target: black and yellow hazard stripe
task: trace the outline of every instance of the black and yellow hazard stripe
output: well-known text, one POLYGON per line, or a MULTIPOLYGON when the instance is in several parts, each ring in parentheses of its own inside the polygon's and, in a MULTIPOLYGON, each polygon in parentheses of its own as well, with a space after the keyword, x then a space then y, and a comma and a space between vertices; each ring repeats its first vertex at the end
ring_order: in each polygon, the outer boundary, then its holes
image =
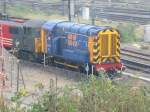
POLYGON ((116 33, 116 37, 117 41, 116 46, 116 55, 115 60, 116 62, 120 62, 120 36, 119 32, 115 31, 116 33))
POLYGON ((99 37, 95 38, 94 37, 94 41, 93 52, 93 59, 94 63, 99 63, 100 59, 100 44, 99 37))
POLYGON ((116 60, 119 64, 120 60, 120 36, 118 32, 117 39, 117 45, 116 56, 116 60))

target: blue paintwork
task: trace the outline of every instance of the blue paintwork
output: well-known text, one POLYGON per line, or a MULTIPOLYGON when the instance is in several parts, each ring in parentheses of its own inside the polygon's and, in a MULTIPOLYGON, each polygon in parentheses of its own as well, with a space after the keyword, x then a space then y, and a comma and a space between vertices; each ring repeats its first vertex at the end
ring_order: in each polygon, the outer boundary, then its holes
POLYGON ((79 24, 71 22, 57 20, 55 21, 49 21, 45 23, 45 24, 41 27, 47 31, 47 36, 46 34, 47 42, 47 46, 48 54, 52 56, 55 56, 60 57, 67 60, 78 62, 89 63, 89 59, 88 42, 88 38, 91 36, 95 36, 97 35, 99 31, 105 30, 110 28, 112 27, 103 27, 83 24, 79 24), (71 40, 71 44, 72 45, 68 44, 69 38, 68 40, 68 35, 69 35, 72 34, 76 35, 76 37, 72 42, 71 40))

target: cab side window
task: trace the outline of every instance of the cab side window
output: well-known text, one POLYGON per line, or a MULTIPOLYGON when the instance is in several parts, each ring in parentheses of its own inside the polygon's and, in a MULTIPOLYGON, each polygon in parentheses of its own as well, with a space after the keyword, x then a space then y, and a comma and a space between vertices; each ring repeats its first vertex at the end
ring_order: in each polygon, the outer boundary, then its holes
POLYGON ((19 32, 19 28, 15 27, 10 27, 9 30, 10 33, 13 34, 18 34, 19 32))
POLYGON ((24 27, 24 34, 31 34, 32 32, 32 28, 26 27, 24 27))

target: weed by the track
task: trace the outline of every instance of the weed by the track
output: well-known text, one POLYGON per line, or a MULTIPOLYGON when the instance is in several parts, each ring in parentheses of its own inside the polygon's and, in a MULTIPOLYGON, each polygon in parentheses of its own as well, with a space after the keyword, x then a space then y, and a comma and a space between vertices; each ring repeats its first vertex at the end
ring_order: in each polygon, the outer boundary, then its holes
MULTIPOLYGON (((53 83, 51 87, 50 85, 49 91, 45 92, 41 97, 30 106, 29 105, 27 110, 21 110, 20 104, 13 102, 14 103, 18 105, 14 106, 10 105, 9 106, 4 103, 4 99, 0 97, 0 112, 149 112, 150 110, 150 91, 148 88, 123 85, 114 85, 112 81, 104 78, 99 78, 92 76, 88 79, 90 80, 83 81, 73 86, 67 86, 63 88, 57 88, 53 83)), ((19 99, 15 101, 18 102, 19 99)))
POLYGON ((111 80, 106 80, 108 79, 102 78, 98 79, 93 76, 87 81, 81 82, 81 83, 74 87, 70 87, 66 86, 65 88, 56 90, 56 89, 51 90, 45 94, 39 99, 38 103, 33 104, 29 110, 29 112, 39 112, 43 111, 48 112, 55 112, 53 111, 62 112, 149 112, 150 110, 150 99, 148 95, 148 91, 141 87, 132 87, 121 85, 114 85, 111 80))

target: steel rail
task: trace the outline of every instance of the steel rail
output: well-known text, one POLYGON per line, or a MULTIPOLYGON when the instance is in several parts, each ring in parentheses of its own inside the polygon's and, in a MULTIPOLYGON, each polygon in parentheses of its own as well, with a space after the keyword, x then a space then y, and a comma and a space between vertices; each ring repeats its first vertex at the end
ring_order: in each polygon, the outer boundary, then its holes
POLYGON ((135 75, 131 73, 123 72, 123 75, 129 76, 133 78, 139 79, 147 82, 150 82, 150 78, 139 76, 135 75))
POLYGON ((149 74, 150 73, 150 69, 146 69, 147 68, 141 67, 141 66, 137 66, 137 65, 135 65, 135 63, 133 63, 131 64, 131 62, 130 62, 128 60, 126 61, 127 63, 124 63, 127 68, 132 70, 140 71, 144 73, 148 73, 149 74), (128 61, 128 62, 127 61, 128 61))
POLYGON ((132 53, 142 55, 146 56, 150 58, 150 54, 146 53, 139 52, 134 50, 135 51, 123 48, 121 48, 121 51, 129 52, 132 53))
POLYGON ((134 51, 131 49, 129 49, 121 48, 122 60, 128 68, 139 70, 147 73, 150 73, 150 54, 134 50, 134 51))
POLYGON ((150 73, 150 65, 148 64, 142 63, 138 61, 135 61, 127 59, 121 59, 125 65, 126 66, 131 69, 138 70, 146 73, 150 73))
POLYGON ((134 52, 130 51, 123 51, 123 49, 121 53, 124 57, 125 56, 131 57, 139 59, 146 61, 148 61, 150 64, 150 58, 149 54, 145 54, 137 52, 132 51, 134 52))
POLYGON ((138 55, 131 53, 122 52, 121 54, 126 56, 135 58, 140 59, 144 61, 146 61, 150 62, 150 58, 149 57, 141 56, 143 55, 138 55))

